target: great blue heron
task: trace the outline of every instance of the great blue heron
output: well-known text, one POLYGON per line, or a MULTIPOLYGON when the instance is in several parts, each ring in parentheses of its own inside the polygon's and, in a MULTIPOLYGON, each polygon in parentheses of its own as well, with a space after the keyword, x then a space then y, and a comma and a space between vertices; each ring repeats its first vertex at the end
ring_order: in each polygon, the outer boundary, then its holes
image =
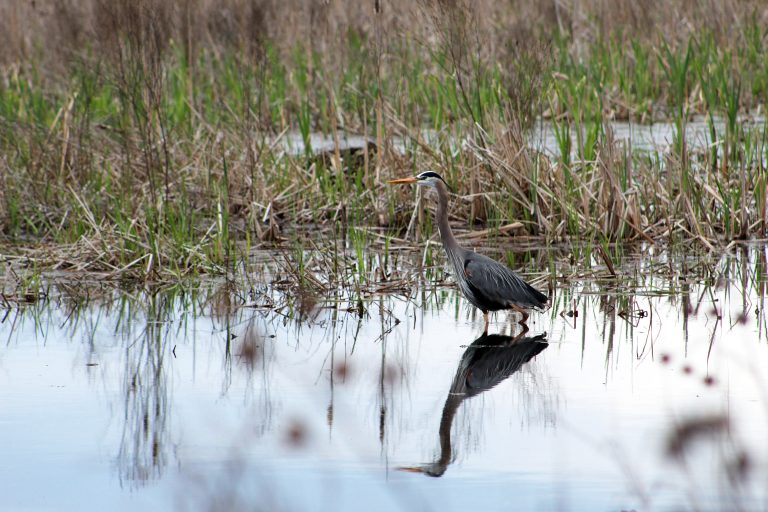
POLYGON ((436 219, 444 248, 455 272, 455 278, 462 293, 472 304, 483 312, 485 325, 484 332, 488 330, 488 312, 493 311, 512 309, 522 314, 520 323, 525 324, 529 316, 526 309, 545 307, 548 297, 533 287, 505 266, 485 256, 460 247, 452 232, 448 218, 448 186, 444 179, 438 174, 432 171, 425 171, 414 177, 390 180, 389 184, 417 184, 435 189, 438 195, 438 205, 436 213, 436 219))
POLYGON ((548 347, 546 333, 531 337, 521 337, 522 333, 515 337, 496 334, 489 335, 484 334, 475 340, 463 354, 444 405, 439 426, 440 455, 434 462, 419 466, 397 468, 402 471, 417 472, 436 477, 442 476, 452 461, 453 453, 451 438, 452 423, 459 408, 463 401, 491 389, 518 371, 534 357, 548 347))

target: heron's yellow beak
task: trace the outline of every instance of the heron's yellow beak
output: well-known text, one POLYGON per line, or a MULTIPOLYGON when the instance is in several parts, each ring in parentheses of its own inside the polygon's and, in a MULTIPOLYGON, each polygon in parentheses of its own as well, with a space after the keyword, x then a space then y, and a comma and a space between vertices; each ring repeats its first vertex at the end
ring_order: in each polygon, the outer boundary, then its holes
POLYGON ((392 180, 388 180, 388 184, 408 184, 415 183, 419 180, 418 179, 414 177, 410 177, 406 178, 404 178, 392 180))

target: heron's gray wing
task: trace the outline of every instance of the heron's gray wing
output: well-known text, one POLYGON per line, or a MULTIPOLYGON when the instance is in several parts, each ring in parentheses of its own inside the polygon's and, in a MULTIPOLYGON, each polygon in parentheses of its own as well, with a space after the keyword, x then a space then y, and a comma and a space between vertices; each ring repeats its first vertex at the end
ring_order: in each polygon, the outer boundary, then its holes
POLYGON ((486 310, 508 309, 511 305, 534 308, 543 307, 547 301, 547 296, 534 288, 505 266, 485 256, 468 251, 464 260, 464 276, 471 291, 486 310))

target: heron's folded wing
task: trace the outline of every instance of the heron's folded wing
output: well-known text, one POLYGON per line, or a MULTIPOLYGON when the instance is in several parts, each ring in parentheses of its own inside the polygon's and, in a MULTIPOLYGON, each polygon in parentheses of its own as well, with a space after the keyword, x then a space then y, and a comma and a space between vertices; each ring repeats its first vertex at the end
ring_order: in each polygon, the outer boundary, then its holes
POLYGON ((498 309, 507 308, 513 304, 525 307, 541 307, 546 303, 547 297, 527 283, 507 267, 491 259, 473 252, 464 262, 464 277, 475 295, 486 303, 489 309, 498 309))

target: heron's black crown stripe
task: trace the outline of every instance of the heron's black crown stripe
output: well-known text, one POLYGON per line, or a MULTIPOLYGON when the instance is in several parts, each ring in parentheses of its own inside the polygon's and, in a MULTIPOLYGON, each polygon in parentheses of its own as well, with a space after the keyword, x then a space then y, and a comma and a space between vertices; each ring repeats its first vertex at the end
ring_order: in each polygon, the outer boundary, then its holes
POLYGON ((435 172, 431 171, 426 171, 421 173, 417 176, 419 179, 423 179, 430 178, 430 177, 439 179, 445 182, 445 181, 440 175, 435 172))

